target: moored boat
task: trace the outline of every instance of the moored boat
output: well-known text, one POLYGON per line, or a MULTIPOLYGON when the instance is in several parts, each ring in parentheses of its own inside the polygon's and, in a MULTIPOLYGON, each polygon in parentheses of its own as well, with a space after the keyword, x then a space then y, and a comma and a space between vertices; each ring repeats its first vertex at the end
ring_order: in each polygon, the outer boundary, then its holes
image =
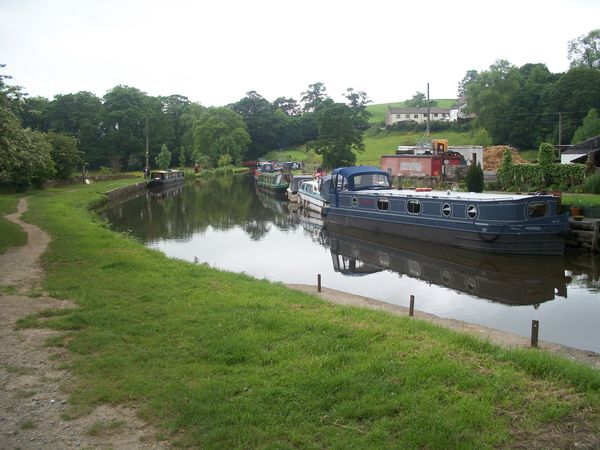
POLYGON ((305 181, 312 180, 314 176, 303 174, 299 175, 293 175, 290 182, 289 186, 286 191, 286 194, 290 202, 297 203, 299 199, 298 196, 298 192, 300 184, 305 181))
POLYGON ((568 214, 558 214, 558 199, 551 195, 517 195, 424 190, 399 190, 391 188, 391 179, 388 173, 376 167, 359 166, 334 169, 326 195, 329 201, 323 211, 325 223, 332 223, 350 227, 473 250, 501 253, 539 255, 559 255, 564 253, 565 237, 568 231, 568 214))
POLYGON ((276 172, 270 172, 268 173, 261 173, 258 178, 257 185, 259 188, 278 195, 285 195, 287 189, 289 185, 289 180, 290 176, 288 173, 276 172))
POLYGON ((301 183, 298 193, 299 201, 303 208, 321 214, 326 201, 326 199, 321 196, 320 189, 320 184, 318 180, 309 180, 301 183))
POLYGON ((150 172, 150 179, 148 182, 148 187, 151 188, 164 186, 173 184, 178 183, 183 183, 185 180, 185 173, 180 170, 158 170, 150 172))

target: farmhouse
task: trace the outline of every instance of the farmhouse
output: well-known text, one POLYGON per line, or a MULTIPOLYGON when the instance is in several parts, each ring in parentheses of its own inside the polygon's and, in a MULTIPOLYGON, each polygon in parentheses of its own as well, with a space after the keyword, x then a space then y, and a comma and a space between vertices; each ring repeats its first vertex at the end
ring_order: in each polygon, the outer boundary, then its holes
POLYGON ((575 145, 561 153, 561 163, 586 163, 588 156, 591 156, 593 163, 597 171, 600 167, 600 135, 575 145))
MULTIPOLYGON (((388 110, 386 114, 386 127, 392 126, 398 123, 412 122, 420 124, 427 122, 427 107, 399 108, 394 108, 388 107, 388 110)), ((449 122, 450 110, 448 109, 436 107, 429 108, 430 117, 430 121, 438 121, 449 122)))

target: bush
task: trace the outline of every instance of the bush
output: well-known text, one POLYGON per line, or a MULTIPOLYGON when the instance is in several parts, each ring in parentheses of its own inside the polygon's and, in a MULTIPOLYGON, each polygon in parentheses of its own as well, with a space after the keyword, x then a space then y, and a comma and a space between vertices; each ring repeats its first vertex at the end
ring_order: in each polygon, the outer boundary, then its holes
POLYGON ((600 194, 600 173, 596 173, 596 174, 586 177, 583 184, 584 190, 586 192, 594 194, 600 194))
POLYGON ((469 168, 466 178, 467 188, 468 192, 483 192, 484 182, 484 176, 483 171, 480 164, 472 164, 469 168))

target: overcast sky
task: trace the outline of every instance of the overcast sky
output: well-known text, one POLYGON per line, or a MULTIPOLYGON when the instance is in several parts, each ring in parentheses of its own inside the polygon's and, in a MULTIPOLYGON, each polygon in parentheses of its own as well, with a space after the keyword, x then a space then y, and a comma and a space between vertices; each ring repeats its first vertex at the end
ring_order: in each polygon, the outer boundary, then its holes
POLYGON ((567 42, 600 27, 600 0, 458 0, 454 1, 348 0, 207 0, 188 1, 178 0, 102 0, 0 0, 0 63, 7 64, 2 73, 14 76, 11 83, 23 86, 30 95, 40 95, 51 99, 55 95, 89 90, 100 97, 117 84, 133 86, 151 95, 181 94, 206 106, 227 104, 238 100, 253 89, 271 101, 280 96, 299 98, 310 84, 323 81, 329 95, 338 100, 348 87, 364 91, 375 104, 407 100, 417 91, 425 92, 429 81, 431 98, 454 98, 460 81, 469 69, 486 70, 496 59, 505 59, 518 66, 528 63, 545 63, 551 72, 563 72, 568 69, 567 42))

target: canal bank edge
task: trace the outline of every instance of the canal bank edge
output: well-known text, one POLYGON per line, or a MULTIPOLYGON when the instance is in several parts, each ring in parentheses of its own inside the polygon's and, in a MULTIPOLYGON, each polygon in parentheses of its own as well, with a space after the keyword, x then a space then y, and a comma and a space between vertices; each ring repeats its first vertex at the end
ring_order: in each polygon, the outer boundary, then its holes
MULTIPOLYGON (((515 348, 529 348, 529 338, 487 327, 454 319, 443 318, 422 311, 414 310, 414 317, 454 331, 466 333, 508 349, 515 348)), ((316 285, 294 284, 286 284, 286 287, 314 295, 321 299, 338 305, 353 306, 383 311, 396 315, 409 315, 409 308, 362 296, 323 287, 319 293, 316 285)), ((539 340, 537 348, 573 361, 582 363, 600 371, 600 354, 592 351, 581 350, 558 344, 539 340)))

